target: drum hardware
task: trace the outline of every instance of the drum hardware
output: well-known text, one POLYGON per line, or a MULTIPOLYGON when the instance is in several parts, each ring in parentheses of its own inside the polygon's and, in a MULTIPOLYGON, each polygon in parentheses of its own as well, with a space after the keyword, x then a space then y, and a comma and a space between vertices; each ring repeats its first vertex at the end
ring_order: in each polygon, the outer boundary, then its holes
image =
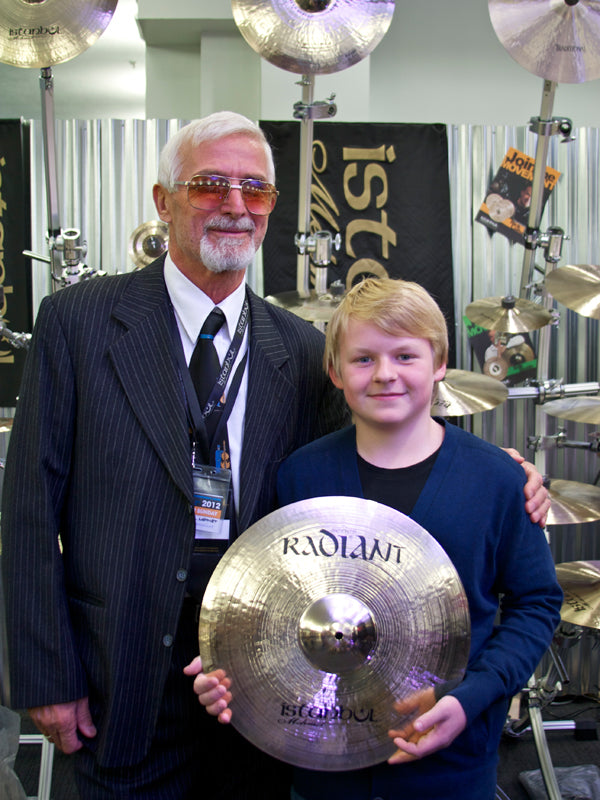
POLYGON ((151 263, 168 249, 168 226, 165 222, 158 220, 154 220, 143 223, 134 230, 130 237, 128 250, 135 269, 143 268, 151 263))
POLYGON ((509 399, 534 399, 537 404, 544 404, 548 400, 563 398, 567 396, 590 394, 597 395, 600 391, 600 382, 592 382, 576 384, 564 384, 562 379, 552 379, 544 381, 531 381, 528 385, 520 387, 508 387, 509 399))
POLYGON ((314 101, 315 75, 333 73, 348 68, 366 57, 379 43, 389 28, 395 7, 394 0, 335 0, 232 0, 233 18, 244 39, 260 56, 281 69, 300 74, 301 100, 295 103, 293 117, 301 121, 300 148, 298 230, 294 240, 297 256, 296 295, 286 293, 274 300, 308 319, 316 312, 315 326, 323 328, 326 321, 318 311, 319 300, 328 294, 327 276, 333 250, 341 247, 341 234, 333 235, 326 231, 311 232, 311 212, 312 156, 315 119, 332 118, 338 112, 333 93, 327 101, 314 101), (311 262, 315 270, 314 293, 311 289, 311 262))
POLYGON ((588 450, 592 452, 600 452, 600 433, 591 434, 592 442, 580 442, 568 440, 565 429, 560 429, 555 435, 537 436, 528 436, 527 441, 527 447, 535 452, 539 450, 562 449, 577 449, 588 450))
POLYGON ((79 0, 46 0, 42 3, 24 3, 19 0, 2 0, 2 10, 5 24, 0 31, 0 61, 16 66, 26 68, 41 67, 40 79, 48 225, 47 238, 50 254, 49 258, 25 251, 26 256, 49 264, 54 289, 58 289, 87 278, 105 273, 81 264, 81 257, 88 249, 79 243, 80 232, 75 228, 63 229, 59 221, 59 198, 56 162, 53 65, 62 63, 78 55, 93 44, 109 25, 118 0, 88 0, 84 3, 79 0))
POLYGON ((297 291, 285 292, 268 296, 265 299, 275 305, 288 310, 300 317, 316 324, 323 324, 328 322, 344 296, 345 288, 342 282, 338 280, 332 283, 324 293, 318 295, 316 290, 311 290, 308 297, 302 298, 297 291))
POLYGON ((432 536, 410 518, 386 506, 359 498, 321 497, 290 504, 260 519, 231 545, 213 573, 205 592, 199 620, 199 645, 205 671, 223 667, 232 680, 232 725, 255 745, 286 762, 307 768, 331 771, 360 768, 383 761, 396 750, 386 731, 398 727, 408 718, 394 710, 394 702, 437 683, 462 677, 469 656, 470 624, 465 592, 450 559, 432 536))
POLYGON ((448 369, 445 378, 437 384, 437 394, 431 408, 431 414, 441 416, 461 416, 486 410, 496 407, 505 402, 508 397, 508 388, 496 379, 476 373, 454 369, 448 369))

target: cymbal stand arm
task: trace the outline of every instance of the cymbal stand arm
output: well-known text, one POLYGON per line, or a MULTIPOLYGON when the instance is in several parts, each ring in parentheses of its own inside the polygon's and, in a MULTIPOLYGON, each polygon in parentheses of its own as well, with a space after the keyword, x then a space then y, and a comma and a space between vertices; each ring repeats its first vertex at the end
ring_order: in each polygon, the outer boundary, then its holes
POLYGON ((294 105, 294 117, 301 120, 300 162, 299 187, 298 232, 295 238, 297 250, 297 290, 300 298, 310 297, 310 254, 314 253, 313 262, 317 268, 315 286, 317 295, 325 294, 327 290, 327 267, 331 260, 331 249, 333 244, 338 250, 342 242, 339 233, 334 240, 328 231, 319 231, 313 235, 310 234, 311 220, 311 198, 314 128, 314 119, 334 116, 337 111, 333 96, 324 102, 314 102, 314 75, 303 75, 300 84, 302 88, 302 100, 294 105))
POLYGON ((60 276, 62 265, 62 257, 55 247, 55 240, 60 237, 61 229, 59 218, 59 197, 57 176, 54 101, 54 81, 51 67, 41 68, 40 83, 42 115, 42 126, 44 151, 48 231, 48 237, 51 255, 51 273, 55 280, 60 276))

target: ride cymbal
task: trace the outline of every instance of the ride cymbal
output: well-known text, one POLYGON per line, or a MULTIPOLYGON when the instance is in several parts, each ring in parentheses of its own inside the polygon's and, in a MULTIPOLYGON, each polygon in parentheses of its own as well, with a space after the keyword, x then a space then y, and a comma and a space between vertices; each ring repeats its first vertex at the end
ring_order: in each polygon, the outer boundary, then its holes
POLYGON ((558 581, 564 593, 564 600, 561 609, 561 618, 568 623, 585 627, 600 629, 600 561, 576 561, 574 562, 567 562, 556 565, 556 572, 558 581))
POLYGON ((445 378, 438 383, 437 396, 432 405, 431 414, 442 416, 461 416, 491 409, 503 403, 508 397, 508 390, 506 386, 494 378, 472 372, 455 369, 448 369, 445 378))
POLYGON ((333 73, 354 65, 371 53, 388 30, 394 12, 395 0, 232 0, 233 18, 244 39, 260 55, 275 66, 294 73, 310 75, 333 73))
POLYGON ((269 514, 245 531, 225 553, 208 583, 199 619, 199 646, 205 672, 222 667, 232 679, 232 725, 257 747, 290 764, 325 771, 356 769, 384 761, 396 750, 386 731, 406 723, 408 717, 394 710, 394 702, 435 684, 463 677, 469 655, 470 629, 467 599, 455 568, 436 540, 409 517, 376 502, 352 497, 322 497, 294 503, 269 514))
POLYGON ((34 67, 45 68, 70 60, 92 46, 109 24, 117 4, 117 0, 40 0, 25 2, 21 0, 0 0, 0 61, 17 67, 30 68, 34 67))
POLYGON ((129 255, 134 264, 136 269, 142 268, 150 264, 167 250, 168 246, 168 226, 165 222, 154 220, 142 224, 132 232, 129 242, 129 255))
POLYGON ((572 421, 600 425, 600 397, 593 396, 589 397, 582 396, 580 397, 562 398, 545 403, 541 406, 543 411, 549 415, 572 421))
POLYGON ((546 484, 551 501, 551 505, 547 519, 547 525, 586 523, 600 519, 600 488, 593 485, 573 481, 550 479, 546 484))
POLYGON ((546 325, 552 321, 552 315, 543 307, 531 301, 513 296, 493 297, 475 301, 466 307, 465 313, 470 321, 487 329, 499 332, 520 333, 533 331, 546 325))
POLYGON ((566 265, 553 270, 546 276, 545 283, 553 297, 567 307, 586 317, 600 319, 600 267, 593 265, 566 265))
POLYGON ((600 78, 600 0, 489 0, 488 6, 492 25, 501 43, 514 60, 530 72, 546 80, 562 83, 579 83, 600 78))

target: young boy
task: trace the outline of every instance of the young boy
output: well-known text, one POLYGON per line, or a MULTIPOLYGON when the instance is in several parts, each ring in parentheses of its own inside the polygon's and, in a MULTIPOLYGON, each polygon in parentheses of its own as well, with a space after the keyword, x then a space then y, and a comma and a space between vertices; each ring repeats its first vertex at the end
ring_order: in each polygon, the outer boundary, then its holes
MULTIPOLYGON (((295 768, 292 797, 299 800, 494 800, 498 745, 511 697, 523 688, 550 643, 560 617, 562 594, 544 533, 527 517, 522 500, 524 477, 522 467, 501 450, 429 413, 436 386, 445 374, 448 349, 447 329, 441 310, 426 291, 416 283, 396 280, 367 279, 350 290, 327 326, 325 364, 333 383, 343 391, 354 418, 354 425, 309 444, 286 459, 278 474, 278 498, 281 505, 317 496, 340 495, 363 497, 383 503, 411 516, 438 540, 456 567, 468 597, 471 622, 471 653, 463 681, 439 698, 429 689, 420 694, 419 715, 405 730, 390 732, 398 751, 387 762, 364 770, 325 773, 295 768)), ((224 721, 230 720, 228 678, 199 700, 224 721)))

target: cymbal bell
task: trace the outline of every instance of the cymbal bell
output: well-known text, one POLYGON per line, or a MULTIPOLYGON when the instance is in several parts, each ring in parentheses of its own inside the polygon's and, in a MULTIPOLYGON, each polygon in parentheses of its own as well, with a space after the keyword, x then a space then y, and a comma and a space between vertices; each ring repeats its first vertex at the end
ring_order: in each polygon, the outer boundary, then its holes
POLYGON ((544 403, 541 407, 544 412, 550 415, 564 419, 584 423, 600 425, 600 397, 594 396, 581 396, 579 397, 562 398, 544 403))
POLYGON ((562 83, 579 83, 600 78, 600 0, 497 0, 489 0, 489 12, 492 25, 501 43, 514 60, 530 72, 546 80, 562 83))
POLYGON ((117 4, 117 0, 44 0, 29 3, 22 0, 0 0, 2 23, 0 27, 0 61, 17 67, 30 68, 34 67, 45 68, 70 60, 92 46, 109 24, 117 4))
POLYGON ((312 289, 308 298, 303 298, 294 290, 273 295, 269 295, 265 299, 278 307, 287 309, 296 315, 311 322, 328 322, 344 296, 343 294, 333 294, 329 292, 319 295, 312 289))
POLYGON ((586 317, 600 319, 600 267, 595 265, 566 265, 553 270, 546 276, 545 284, 552 296, 568 308, 586 317))
POLYGON ((529 300, 508 295, 503 297, 492 297, 472 302, 465 308, 465 313, 470 321, 487 329, 499 332, 520 333, 533 331, 546 325, 552 321, 552 315, 543 307, 529 300))
POLYGON ((257 747, 290 764, 325 771, 356 769, 384 761, 396 750, 386 731, 406 723, 410 716, 394 709, 394 703, 440 682, 462 678, 468 660, 470 637, 468 602, 456 570, 436 540, 409 517, 373 501, 349 497, 321 497, 290 504, 264 517, 242 534, 224 554, 207 585, 199 620, 199 646, 205 672, 222 667, 232 680, 231 724, 257 747))
POLYGON ((167 250, 168 246, 168 226, 165 222, 158 220, 145 222, 136 228, 131 235, 129 242, 129 255, 134 264, 136 269, 142 268, 150 264, 167 250))
POLYGON ((505 402, 508 397, 508 388, 499 381, 488 376, 457 369, 448 369, 445 378, 438 383, 437 395, 431 407, 431 413, 440 416, 461 416, 491 409, 505 402))
POLYGON ((394 12, 395 0, 283 0, 232 0, 233 18, 244 39, 260 55, 274 65, 290 72, 306 75, 334 73, 358 63, 374 49, 388 30, 394 12))
POLYGON ((551 501, 551 505, 547 519, 547 525, 586 523, 600 519, 600 488, 593 485, 565 480, 549 479, 546 484, 551 501))
POLYGON ((564 593, 564 600, 561 609, 561 618, 568 623, 585 627, 600 629, 600 561, 577 561, 556 564, 556 573, 558 581, 564 593))

